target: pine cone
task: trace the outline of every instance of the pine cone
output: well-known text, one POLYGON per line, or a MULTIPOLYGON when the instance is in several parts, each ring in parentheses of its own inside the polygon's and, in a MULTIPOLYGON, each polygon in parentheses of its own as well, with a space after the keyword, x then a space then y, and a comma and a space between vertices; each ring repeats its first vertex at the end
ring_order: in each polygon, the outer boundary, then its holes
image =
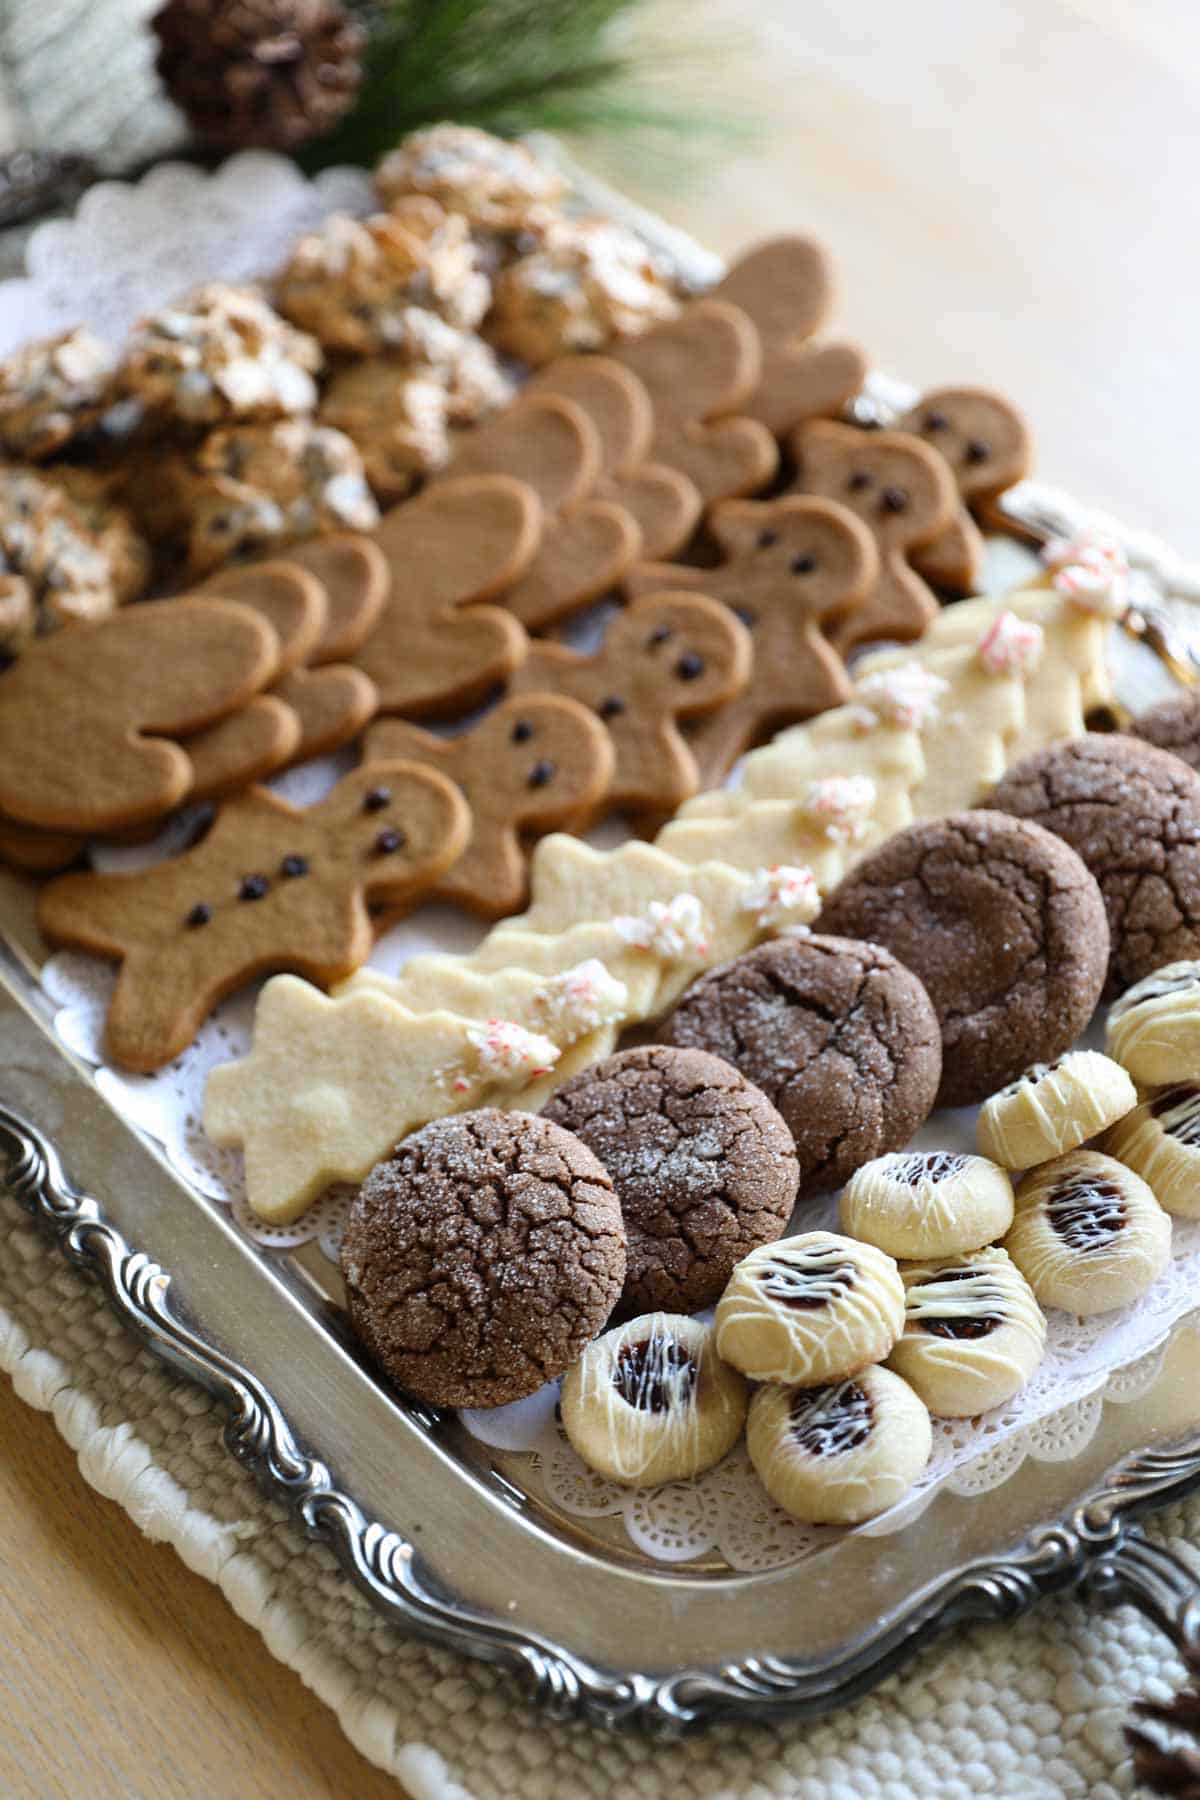
POLYGON ((199 142, 224 151, 255 146, 288 149, 330 130, 351 107, 361 82, 360 54, 365 35, 335 0, 168 0, 151 21, 160 43, 156 67, 171 97, 187 117, 199 142))

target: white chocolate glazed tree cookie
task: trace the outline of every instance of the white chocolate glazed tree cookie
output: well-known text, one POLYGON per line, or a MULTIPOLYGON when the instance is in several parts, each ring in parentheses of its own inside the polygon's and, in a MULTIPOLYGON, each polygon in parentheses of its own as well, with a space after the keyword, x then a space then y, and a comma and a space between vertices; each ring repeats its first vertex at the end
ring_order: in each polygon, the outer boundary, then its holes
POLYGON ((696 1318, 659 1312, 640 1316, 594 1340, 564 1376, 561 1397, 562 1424, 570 1442, 587 1465, 610 1479, 630 1485, 652 1485, 689 1478, 716 1464, 737 1441, 746 1416, 747 1392, 744 1378, 719 1358, 713 1329, 696 1318))
POLYGON ((1025 1385, 1043 1358, 1047 1324, 1030 1286, 1003 1249, 990 1247, 953 1258, 908 1265, 902 1269, 906 1298, 906 1327, 887 1363, 910 1384, 935 1417, 970 1417, 1006 1403, 1025 1385))
POLYGON ((1042 1304, 1058 1306, 1082 1316, 1110 1311, 1133 1302, 1150 1288, 1166 1266, 1171 1244, 1171 1221, 1144 1180, 1112 1157, 1078 1149, 1029 1173, 1018 1186, 1016 1216, 1004 1246, 1042 1304))
POLYGON ((1154 1090, 1108 1134, 1105 1148, 1144 1180, 1166 1212, 1185 1218, 1200 1218, 1200 1082, 1192 1081, 1154 1090))
POLYGON ((928 1461, 932 1445, 930 1418, 924 1403, 900 1377, 886 1368, 870 1367, 851 1379, 831 1386, 803 1389, 769 1385, 760 1388, 751 1402, 747 1426, 747 1447, 755 1469, 772 1499, 793 1516, 811 1523, 855 1524, 876 1516, 897 1503, 914 1483, 928 1461))
POLYGON ((895 1261, 872 1246, 819 1230, 760 1246, 737 1265, 716 1310, 717 1347, 722 1357, 754 1380, 808 1386, 841 1380, 888 1355, 904 1326, 904 1288, 895 1261))
POLYGON ((1005 1171, 983 1157, 950 1152, 892 1152, 865 1165, 853 1175, 841 1194, 841 1220, 845 1232, 896 1257, 941 1257, 977 1249, 1002 1237, 1014 1217, 1012 1184, 1005 1171))
POLYGON ((982 1154, 1010 1170, 1028 1169, 1074 1149, 1116 1122, 1136 1105, 1137 1093, 1132 1080, 1120 1065, 1097 1051, 1073 1051, 1048 1064, 1036 1064, 983 1104, 977 1123, 977 1143, 982 1154))

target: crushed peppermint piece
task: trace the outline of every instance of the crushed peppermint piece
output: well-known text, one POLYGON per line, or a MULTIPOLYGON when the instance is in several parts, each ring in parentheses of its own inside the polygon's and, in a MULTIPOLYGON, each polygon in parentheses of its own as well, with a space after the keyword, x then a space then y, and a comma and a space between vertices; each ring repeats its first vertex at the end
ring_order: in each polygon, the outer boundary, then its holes
POLYGON ((613 927, 623 940, 636 948, 649 951, 672 960, 703 959, 709 955, 710 948, 705 917, 700 901, 694 894, 684 893, 676 896, 669 902, 650 901, 645 914, 639 916, 623 915, 612 919, 613 927))
MULTIPOLYGON (((512 1020, 491 1018, 484 1025, 468 1028, 467 1039, 477 1051, 480 1070, 499 1080, 527 1080, 546 1074, 559 1059, 560 1051, 548 1038, 529 1031, 512 1020)), ((460 1083, 454 1085, 462 1092, 460 1083)))
POLYGON ((1116 537, 1097 529, 1084 528, 1071 537, 1050 540, 1041 551, 1043 561, 1052 572, 1052 585, 1079 609, 1110 618, 1120 618, 1126 612, 1130 598, 1130 569, 1124 550, 1116 537))
POLYGON ((590 958, 552 977, 534 1001, 547 1024, 553 1024, 561 1035, 569 1033, 580 1035, 619 1020, 624 1014, 628 991, 625 983, 614 977, 598 958, 590 958))
POLYGON ((833 776, 809 782, 800 809, 804 816, 817 822, 831 841, 845 843, 861 838, 876 797, 876 784, 871 778, 863 776, 844 777, 833 776))
POLYGON ((1044 642, 1044 630, 1037 622, 1021 620, 1013 611, 1007 610, 999 615, 985 631, 980 639, 977 652, 980 662, 988 672, 996 675, 1027 672, 1036 667, 1041 658, 1044 642))
POLYGON ((869 674, 858 683, 856 690, 859 722, 863 730, 870 730, 879 725, 919 730, 937 714, 937 697, 947 689, 948 683, 916 660, 869 674))
POLYGON ((781 926, 780 933, 808 933, 807 921, 816 915, 820 907, 820 896, 815 878, 810 869, 794 865, 776 864, 756 870, 743 894, 742 908, 755 914, 762 928, 781 926), (800 917, 786 924, 781 923, 797 913, 800 917))

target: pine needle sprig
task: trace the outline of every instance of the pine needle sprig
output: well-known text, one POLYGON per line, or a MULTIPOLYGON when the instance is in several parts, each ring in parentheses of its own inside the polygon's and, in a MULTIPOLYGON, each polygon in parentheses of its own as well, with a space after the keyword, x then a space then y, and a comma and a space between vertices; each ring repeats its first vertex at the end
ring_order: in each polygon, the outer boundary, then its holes
MULTIPOLYGON (((445 118, 511 135, 535 128, 575 134, 598 130, 670 133, 708 129, 727 136, 736 123, 655 91, 663 67, 664 47, 638 44, 630 27, 644 0, 352 0, 351 9, 367 29, 362 88, 353 110, 332 133, 304 149, 301 160, 311 169, 342 161, 370 166, 410 130, 445 118)), ((666 56, 677 61, 674 45, 666 56)))

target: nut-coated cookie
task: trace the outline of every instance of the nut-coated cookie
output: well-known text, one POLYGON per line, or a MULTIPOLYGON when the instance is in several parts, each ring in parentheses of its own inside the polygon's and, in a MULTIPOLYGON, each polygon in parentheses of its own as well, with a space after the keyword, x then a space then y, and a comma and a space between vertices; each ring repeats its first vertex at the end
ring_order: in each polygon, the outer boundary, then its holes
POLYGON ((1078 856, 1050 831, 996 812, 981 810, 922 821, 899 833, 859 863, 827 900, 817 928, 884 944, 921 978, 942 1024, 941 1105, 966 1105, 987 1097, 1035 1062, 1050 1062, 1069 1047, 1091 1019, 1103 985, 1108 956, 1108 935, 1102 894, 1078 856))
POLYGON ((1088 734, 1072 742, 1050 746, 1015 765, 987 798, 988 807, 1033 821, 1055 833, 1080 856, 1098 883, 1107 909, 1111 946, 1106 993, 1112 996, 1167 963, 1200 955, 1200 776, 1168 751, 1125 735, 1088 734))
POLYGON ((486 1109, 432 1122, 405 1140, 390 1159, 376 1166, 352 1203, 341 1253, 351 1317, 361 1338, 381 1368, 409 1393, 436 1405, 493 1407, 519 1399, 567 1370, 603 1326, 625 1280, 625 1234, 611 1180, 596 1156, 570 1132, 539 1116, 486 1109))
POLYGON ((623 1316, 649 1311, 692 1312, 717 1300, 736 1264, 753 1249, 780 1236, 794 1206, 798 1180, 796 1157, 788 1129, 765 1095, 728 1063, 701 1051, 648 1044, 621 1052, 577 1074, 552 1096, 543 1115, 572 1131, 596 1153, 613 1179, 628 1233, 628 1270, 620 1307, 623 1316))
POLYGON ((799 1158, 801 1195, 833 1189, 871 1158, 903 1145, 932 1108, 942 1068, 937 1014, 919 980, 885 948, 828 936, 779 939, 759 946, 698 980, 658 1029, 662 1042, 709 1051, 728 1060, 766 1093, 791 1130, 799 1158))

